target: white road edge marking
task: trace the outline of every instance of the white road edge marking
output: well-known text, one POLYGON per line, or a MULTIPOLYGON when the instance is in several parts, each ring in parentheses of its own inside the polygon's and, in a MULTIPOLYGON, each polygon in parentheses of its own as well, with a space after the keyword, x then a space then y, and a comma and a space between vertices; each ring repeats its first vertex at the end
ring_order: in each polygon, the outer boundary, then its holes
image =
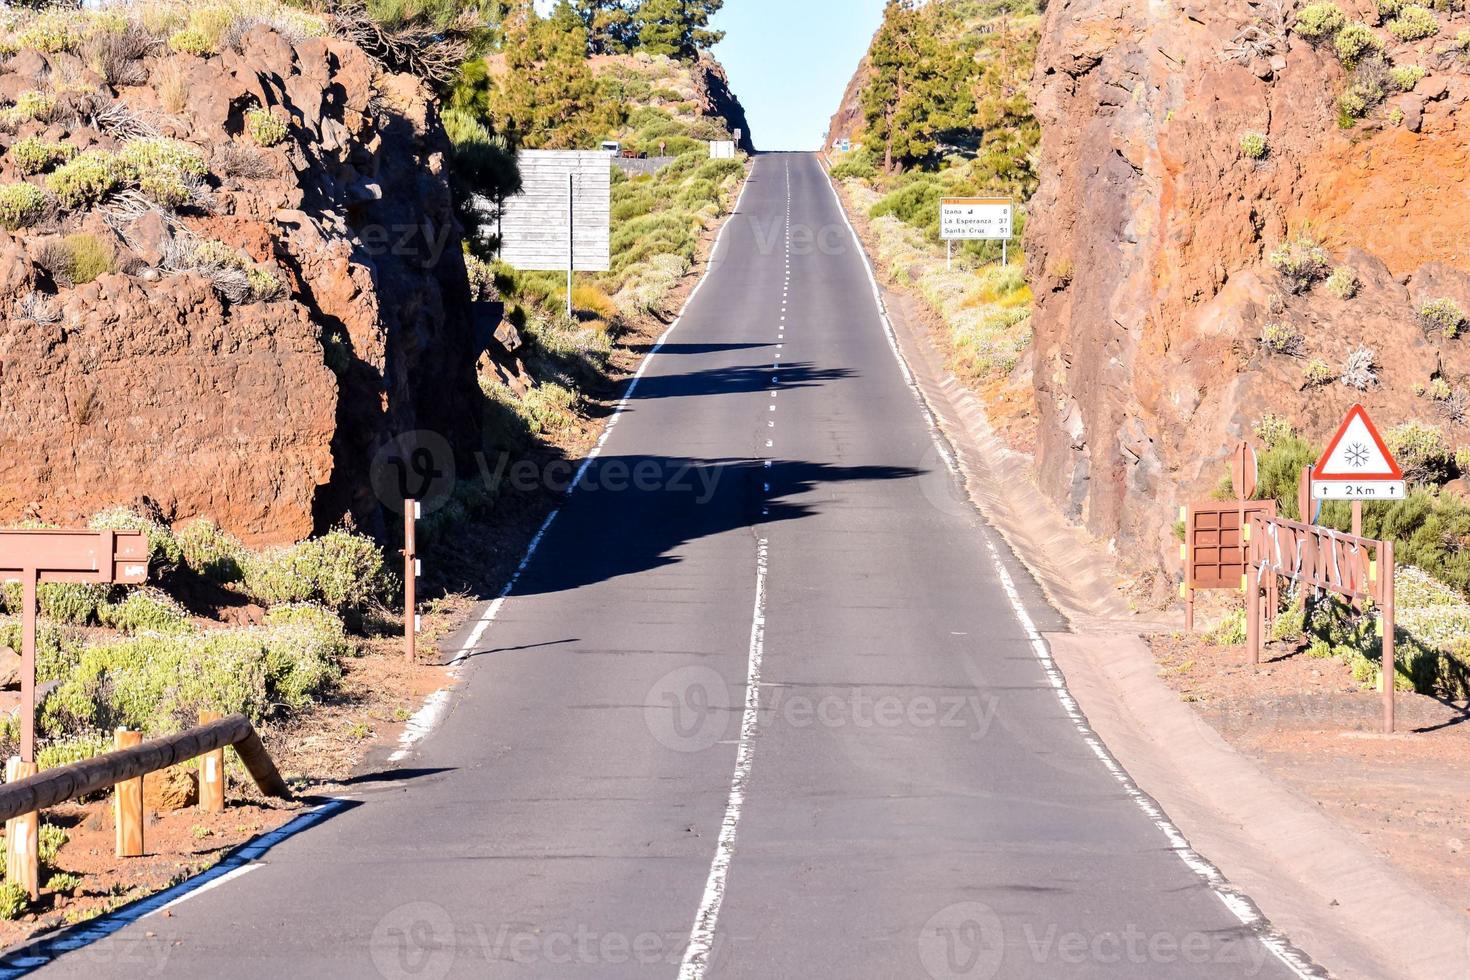
MULTIPOLYGON (((1295 977, 1316 978, 1326 975, 1269 922, 1248 896, 1228 882, 1221 871, 1196 851, 1155 800, 1142 791, 1093 730, 1069 689, 1044 640, 1034 622, 989 532, 982 535, 1005 594, 1065 712, 1083 740, 1126 793, 1164 835, 1184 864, 1211 889, 1222 903, 1295 977)), ((963 475, 902 352, 882 298, 881 288, 869 256, 848 216, 829 172, 819 163, 831 193, 866 270, 885 335, 904 378, 921 409, 936 449, 953 475, 963 475)))
MULTIPOLYGON (((389 763, 401 762, 408 757, 416 745, 432 732, 447 712, 452 691, 459 681, 461 668, 496 618, 564 505, 557 505, 548 515, 529 544, 520 562, 498 596, 490 602, 465 642, 449 665, 449 684, 429 695, 422 707, 411 717, 399 739, 397 749, 389 757, 389 763)), ((683 304, 678 315, 658 339, 653 347, 640 363, 616 404, 600 437, 578 469, 566 493, 569 498, 581 482, 588 468, 599 456, 653 358, 658 355, 683 320, 694 300, 719 264, 720 252, 727 231, 741 213, 740 208, 751 182, 748 175, 727 219, 717 234, 703 273, 683 304)))
POLYGON ((680 980, 702 980, 709 963, 747 788, 753 763, 754 741, 758 730, 760 678, 764 649, 766 584, 769 552, 767 540, 761 538, 758 542, 756 587, 749 647, 747 683, 738 749, 724 818, 703 896, 684 955, 679 976, 680 980))

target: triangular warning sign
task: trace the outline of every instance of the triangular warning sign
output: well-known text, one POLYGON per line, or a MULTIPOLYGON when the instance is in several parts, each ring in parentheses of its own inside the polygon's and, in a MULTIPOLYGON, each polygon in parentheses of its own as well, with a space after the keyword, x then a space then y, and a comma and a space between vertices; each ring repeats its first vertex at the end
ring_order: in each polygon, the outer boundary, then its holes
POLYGON ((1404 479, 1403 471, 1390 452, 1362 405, 1354 405, 1313 471, 1313 479, 1319 481, 1353 480, 1360 481, 1399 481, 1404 479))

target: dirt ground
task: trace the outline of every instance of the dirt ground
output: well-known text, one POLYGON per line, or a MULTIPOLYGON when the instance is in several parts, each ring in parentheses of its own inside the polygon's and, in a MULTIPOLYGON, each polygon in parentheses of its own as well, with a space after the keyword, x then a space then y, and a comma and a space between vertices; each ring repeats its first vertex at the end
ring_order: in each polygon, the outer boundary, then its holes
POLYGON ((1470 912, 1470 703, 1450 703, 1411 693, 1396 694, 1397 735, 1382 735, 1382 696, 1376 691, 1364 691, 1340 660, 1311 658, 1295 644, 1269 644, 1259 668, 1251 667, 1244 647, 1213 646, 1194 635, 1176 633, 1148 636, 1163 679, 1202 714, 1222 736, 1274 778, 1301 793, 1407 875, 1454 908, 1470 912))
MULTIPOLYGON (((207 870, 236 849, 292 820, 321 798, 346 788, 370 760, 397 745, 408 721, 430 695, 455 681, 437 644, 465 621, 486 597, 497 594, 522 557, 532 536, 560 499, 549 493, 519 494, 509 490, 497 502, 494 520, 458 535, 449 554, 425 554, 423 621, 416 664, 405 660, 402 617, 381 611, 367 626, 368 637, 354 637, 360 654, 343 664, 344 678, 331 695, 306 714, 261 728, 262 740, 297 799, 290 802, 263 799, 238 764, 227 761, 227 808, 223 814, 203 814, 190 799, 183 809, 165 809, 154 778, 144 791, 148 811, 143 858, 115 858, 110 796, 44 811, 43 822, 64 828, 68 836, 53 869, 82 877, 74 893, 59 894, 45 886, 52 869, 42 869, 42 894, 31 910, 14 920, 0 920, 0 949, 36 935, 112 911, 207 870)), ((604 383, 586 393, 579 424, 559 432, 528 454, 539 461, 583 458, 595 443, 627 380, 672 321, 674 312, 662 318, 645 314, 627 324, 615 347, 604 383)), ((260 620, 260 610, 236 609, 211 592, 193 603, 213 620, 246 624, 260 620)), ((681 308, 702 275, 716 232, 703 237, 693 269, 665 303, 670 312, 681 308)), ((187 785, 194 767, 185 765, 174 779, 175 787, 187 785)))

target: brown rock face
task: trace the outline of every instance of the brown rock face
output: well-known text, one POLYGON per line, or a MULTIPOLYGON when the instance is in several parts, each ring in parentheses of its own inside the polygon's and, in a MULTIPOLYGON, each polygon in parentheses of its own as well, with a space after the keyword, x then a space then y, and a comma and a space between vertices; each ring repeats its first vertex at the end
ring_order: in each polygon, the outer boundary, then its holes
MULTIPOLYGON (((372 460, 397 434, 425 428, 443 435, 466 466, 479 441, 472 307, 444 165, 448 147, 431 97, 414 77, 386 74, 357 47, 334 38, 296 43, 258 26, 234 49, 209 59, 167 54, 148 59, 149 83, 116 91, 114 100, 136 109, 161 132, 196 145, 210 162, 212 206, 183 210, 172 225, 153 214, 104 221, 99 211, 0 238, 0 522, 30 517, 70 523, 106 506, 148 498, 176 521, 206 515, 254 545, 292 541, 348 518, 371 532, 383 528, 383 506, 368 482, 372 460), (198 274, 173 272, 168 255, 186 235, 223 241, 287 284, 286 296, 266 302, 227 302, 198 274), (81 228, 115 247, 120 271, 83 286, 56 284, 40 259, 45 240, 81 228), (246 110, 262 106, 290 123, 288 139, 273 148, 257 147, 244 132, 246 110), (169 76, 184 78, 190 98, 171 115, 160 87, 169 76)), ((48 70, 45 56, 23 53, 0 69, 0 87, 28 88, 48 70)), ((118 146, 115 135, 90 129, 82 118, 47 129, 49 138, 108 149, 118 146)), ((42 128, 33 122, 0 139, 5 146, 42 128)), ((7 155, 0 179, 22 179, 7 155)))
MULTIPOLYGON (((1168 527, 1179 504, 1208 490, 1220 475, 1225 454, 1266 411, 1285 417, 1306 437, 1323 442, 1353 401, 1363 401, 1384 428, 1415 417, 1444 425, 1451 443, 1466 441, 1466 430, 1412 390, 1439 372, 1460 388, 1470 370, 1465 343, 1421 330, 1415 311, 1426 299, 1466 296, 1470 258, 1460 232, 1470 215, 1464 183, 1467 150, 1457 114, 1469 91, 1465 77, 1436 59, 1433 42, 1386 45, 1395 63, 1430 67, 1400 119, 1390 105, 1346 130, 1338 125, 1336 98, 1349 81, 1330 51, 1316 49, 1272 23, 1270 3, 1147 4, 1118 0, 1059 0, 1048 5, 1034 93, 1043 127, 1041 188, 1029 207, 1028 266, 1036 295, 1034 372, 1041 426, 1037 459, 1044 487, 1076 518, 1142 561, 1163 561, 1176 548, 1168 527), (1304 228, 1323 243, 1333 263, 1352 266, 1363 285, 1356 299, 1338 300, 1321 286, 1293 295, 1267 260, 1273 247, 1304 228), (1303 365, 1318 358, 1340 374, 1348 352, 1361 345, 1375 351, 1379 383, 1362 392, 1335 382, 1307 389, 1303 365), (1257 343, 1267 323, 1286 324, 1303 338, 1298 356, 1269 355, 1257 343), (1235 56, 1243 30, 1254 26, 1272 38, 1271 49, 1235 56), (1245 132, 1265 133, 1270 150, 1262 160, 1248 159, 1239 147, 1245 132)), ((1444 16, 1449 36, 1470 23, 1460 14, 1444 16)))

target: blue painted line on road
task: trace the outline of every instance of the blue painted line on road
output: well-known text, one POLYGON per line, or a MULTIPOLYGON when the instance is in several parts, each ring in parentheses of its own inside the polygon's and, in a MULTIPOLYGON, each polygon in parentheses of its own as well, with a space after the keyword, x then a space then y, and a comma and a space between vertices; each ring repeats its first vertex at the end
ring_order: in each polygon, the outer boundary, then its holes
POLYGON ((158 893, 92 920, 37 939, 0 959, 0 980, 10 980, 21 977, 54 961, 61 956, 101 941, 157 911, 260 859, 277 844, 312 827, 348 807, 351 801, 335 799, 298 817, 241 847, 208 870, 158 893))

